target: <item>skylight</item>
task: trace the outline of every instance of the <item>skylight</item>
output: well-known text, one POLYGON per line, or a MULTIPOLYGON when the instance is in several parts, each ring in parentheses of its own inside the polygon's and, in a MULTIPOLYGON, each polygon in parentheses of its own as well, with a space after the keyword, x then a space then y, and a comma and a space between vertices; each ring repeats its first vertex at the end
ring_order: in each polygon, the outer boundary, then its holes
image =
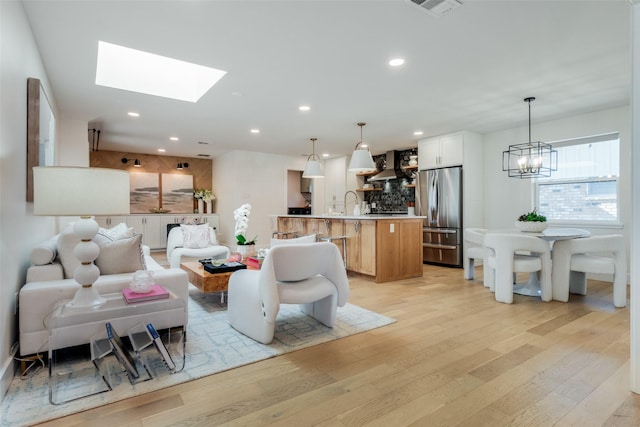
POLYGON ((103 86, 191 102, 196 102, 221 78, 225 75, 226 71, 219 70, 117 45, 99 41, 96 77, 96 84, 103 86))

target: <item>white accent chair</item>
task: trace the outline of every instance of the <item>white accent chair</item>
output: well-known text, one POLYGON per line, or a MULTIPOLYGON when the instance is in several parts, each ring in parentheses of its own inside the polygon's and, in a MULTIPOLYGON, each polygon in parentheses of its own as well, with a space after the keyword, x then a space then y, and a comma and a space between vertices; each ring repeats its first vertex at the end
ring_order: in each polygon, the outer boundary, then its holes
POLYGON ((515 272, 528 273, 540 272, 540 295, 543 302, 552 300, 551 269, 551 257, 549 243, 537 237, 507 233, 486 233, 484 240, 486 251, 484 261, 484 281, 495 295, 497 301, 509 304, 513 303, 513 289, 515 272), (530 254, 521 253, 526 252, 530 254))
MULTIPOLYGON (((484 239, 487 229, 477 228, 466 228, 464 231, 464 253, 463 260, 464 278, 467 280, 474 280, 475 259, 479 259, 484 260, 485 249, 484 246, 484 239)), ((485 286, 489 286, 486 282, 485 286)))
POLYGON ((553 299, 558 301, 567 302, 570 293, 586 295, 587 291, 586 273, 605 274, 613 276, 613 302, 615 307, 625 307, 627 298, 627 267, 625 241, 623 235, 606 235, 556 241, 553 247, 553 271, 552 275, 553 287, 553 299))
POLYGON ((215 230, 211 227, 209 227, 211 246, 203 248, 184 248, 184 243, 183 232, 179 226, 171 229, 168 235, 166 253, 170 268, 180 268, 181 258, 184 257, 222 259, 229 258, 230 254, 229 248, 218 244, 215 230))
POLYGON ((270 247, 281 246, 281 245, 302 244, 312 243, 316 242, 316 234, 309 234, 311 235, 306 235, 298 237, 286 239, 278 239, 272 237, 270 241, 270 247))
POLYGON ((276 318, 281 304, 300 304, 300 310, 329 327, 333 327, 336 317, 337 308, 345 305, 349 295, 349 283, 339 250, 334 244, 326 242, 285 245, 272 247, 264 260, 260 270, 238 270, 231 275, 228 288, 228 313, 230 325, 236 330, 253 339, 264 344, 270 343, 274 335, 276 318))

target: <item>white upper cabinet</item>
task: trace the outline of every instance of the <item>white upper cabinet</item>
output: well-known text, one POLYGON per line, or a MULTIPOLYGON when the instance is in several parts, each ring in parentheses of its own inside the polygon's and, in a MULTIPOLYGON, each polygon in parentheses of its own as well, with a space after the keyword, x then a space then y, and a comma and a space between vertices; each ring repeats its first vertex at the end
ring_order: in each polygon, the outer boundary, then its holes
POLYGON ((459 166, 463 164, 464 156, 463 157, 464 137, 463 133, 456 133, 454 134, 444 135, 425 139, 418 141, 418 162, 420 170, 454 166, 459 166))

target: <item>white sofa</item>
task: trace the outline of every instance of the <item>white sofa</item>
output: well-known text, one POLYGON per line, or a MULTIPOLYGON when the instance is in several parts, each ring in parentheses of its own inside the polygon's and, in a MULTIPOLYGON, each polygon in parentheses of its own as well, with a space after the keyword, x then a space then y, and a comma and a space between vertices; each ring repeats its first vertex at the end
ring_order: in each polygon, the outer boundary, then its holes
MULTIPOLYGON (((31 255, 31 265, 27 272, 26 284, 21 288, 19 295, 19 329, 20 351, 21 356, 48 351, 48 323, 51 312, 64 301, 72 299, 80 286, 72 277, 73 262, 77 262, 70 251, 75 245, 76 236, 66 231, 33 248, 31 255)), ((94 285, 100 294, 117 293, 130 286, 134 271, 142 269, 153 270, 155 282, 163 286, 177 297, 184 299, 184 312, 168 315, 164 312, 152 313, 141 316, 133 316, 119 319, 114 325, 124 334, 128 329, 142 322, 147 323, 152 322, 157 329, 186 325, 188 320, 188 274, 180 269, 165 269, 150 256, 149 248, 140 244, 142 236, 129 238, 110 241, 102 236, 100 255, 95 262, 103 271, 94 285)), ((96 328, 104 329, 104 325, 98 322, 84 325, 65 337, 65 347, 88 343, 90 337, 96 333, 96 328)))

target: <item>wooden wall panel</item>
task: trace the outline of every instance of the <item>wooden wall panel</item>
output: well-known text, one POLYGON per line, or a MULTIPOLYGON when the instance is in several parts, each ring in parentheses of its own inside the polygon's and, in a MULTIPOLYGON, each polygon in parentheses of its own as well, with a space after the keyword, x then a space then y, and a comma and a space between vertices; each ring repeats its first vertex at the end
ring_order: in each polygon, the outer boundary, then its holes
POLYGON ((192 175, 194 188, 212 189, 212 160, 208 159, 203 159, 157 155, 110 151, 90 151, 90 166, 95 167, 108 168, 124 170, 131 172, 147 172, 163 174, 177 174, 192 175), (180 171, 175 168, 179 162, 188 163, 189 166, 180 171), (135 158, 140 161, 141 167, 135 169, 134 164, 135 158), (122 162, 122 158, 130 159, 126 164, 122 162))

